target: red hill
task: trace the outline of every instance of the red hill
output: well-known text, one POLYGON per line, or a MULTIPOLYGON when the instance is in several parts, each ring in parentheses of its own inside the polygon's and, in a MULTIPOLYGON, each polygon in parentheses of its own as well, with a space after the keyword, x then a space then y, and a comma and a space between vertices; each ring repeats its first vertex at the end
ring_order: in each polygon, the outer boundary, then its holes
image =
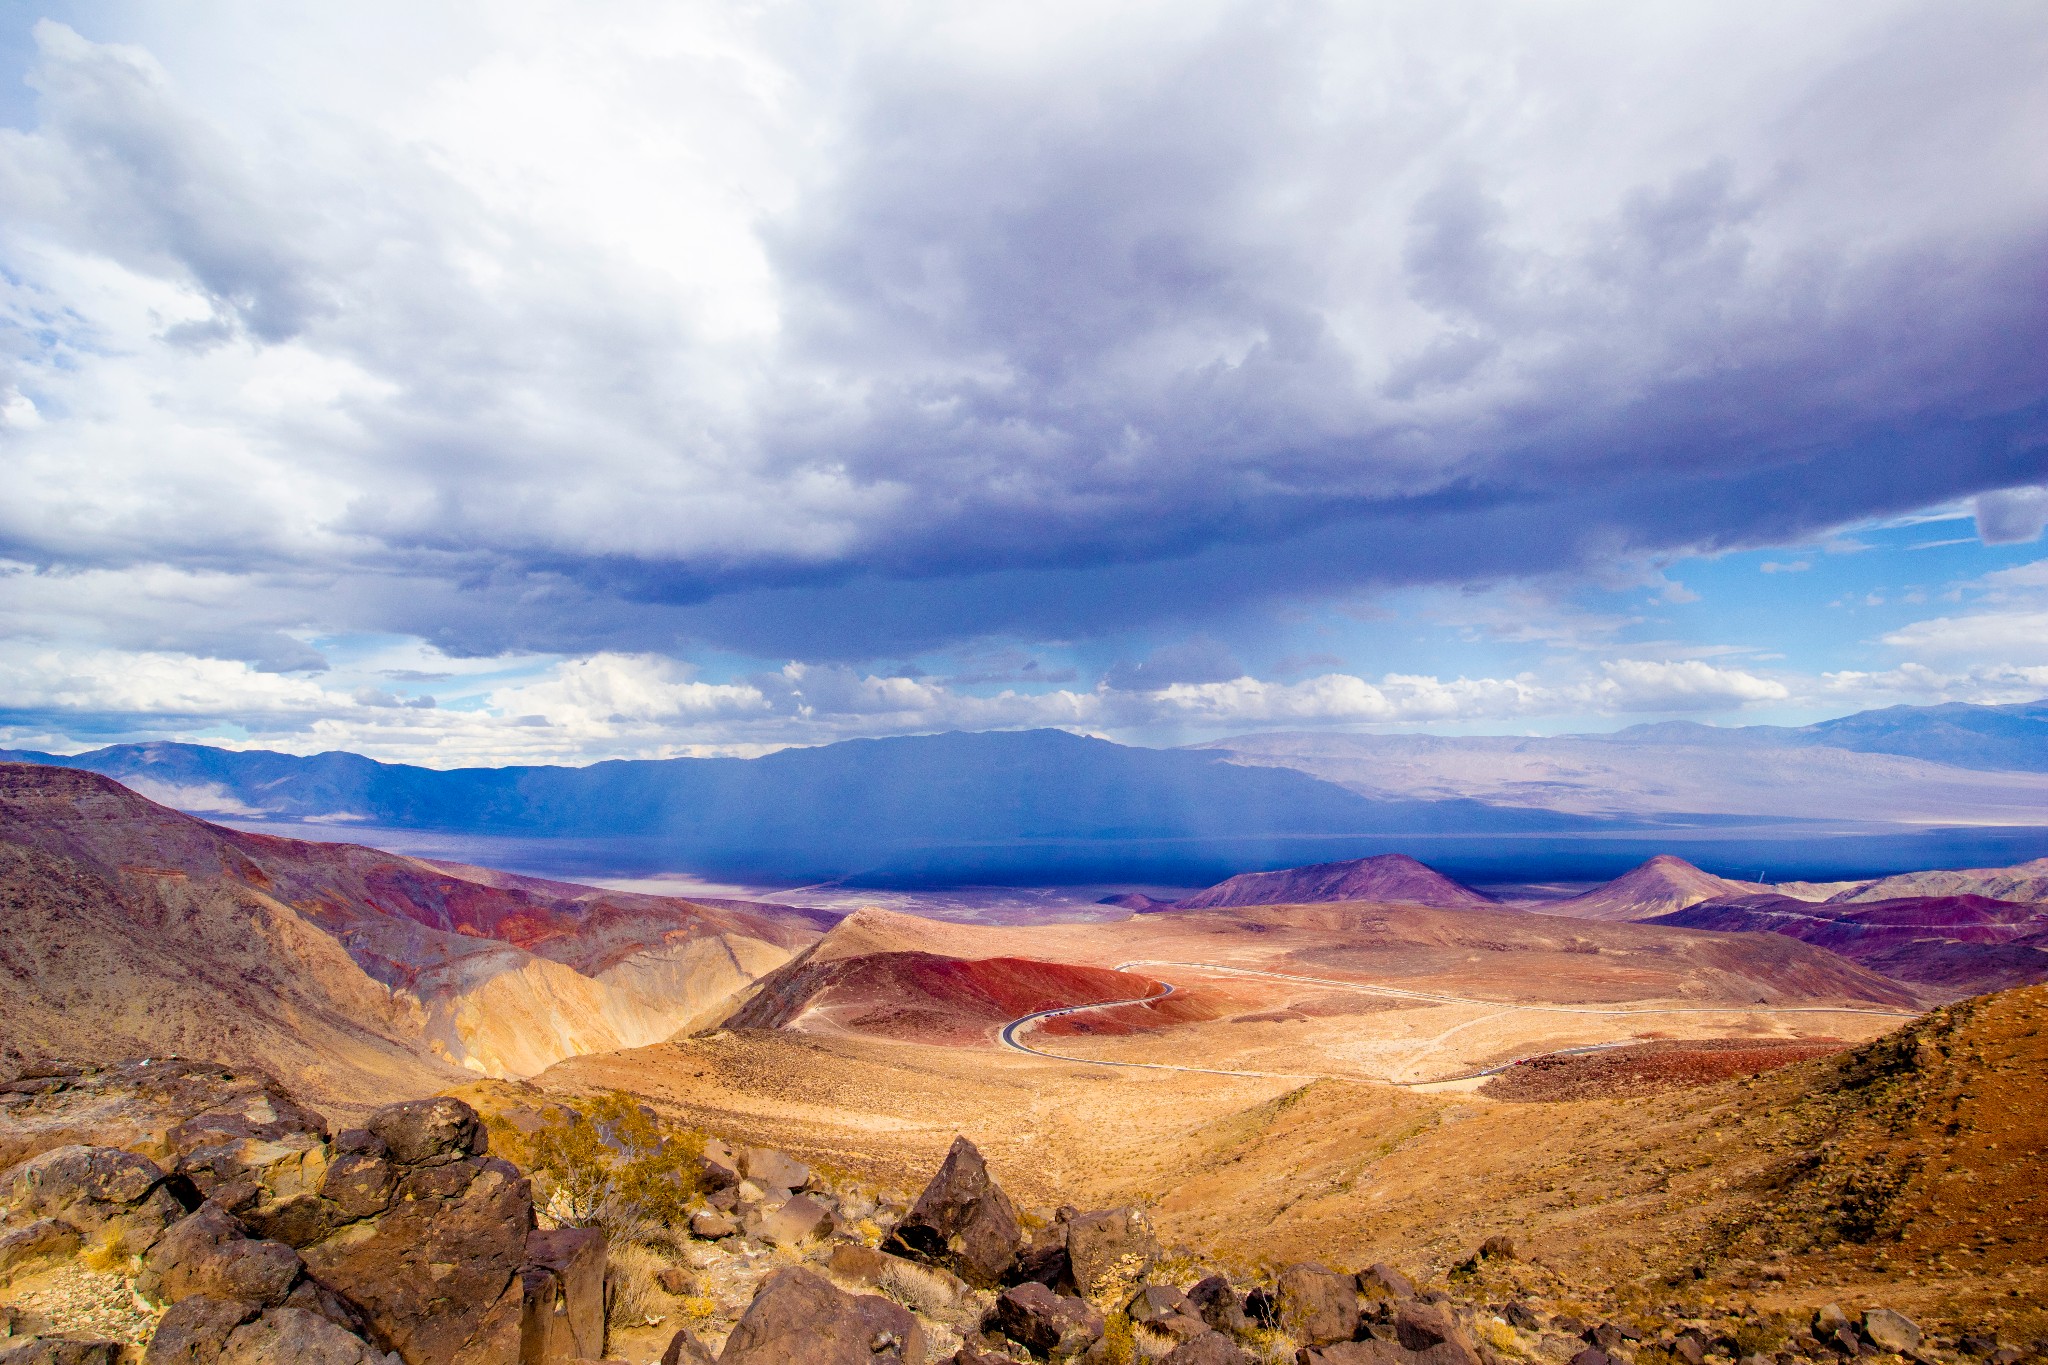
POLYGON ((1912 897, 1869 902, 1811 903, 1773 894, 1710 900, 1648 922, 1653 924, 1711 930, 1773 932, 1819 946, 1892 978, 1918 986, 1928 995, 1949 1000, 2048 980, 2048 906, 1994 900, 1975 895, 1912 897))
POLYGON ((1448 878, 1407 855, 1387 854, 1367 858, 1267 872, 1240 874, 1173 905, 1177 909, 1199 909, 1346 901, 1404 902, 1439 908, 1501 908, 1490 897, 1448 878))

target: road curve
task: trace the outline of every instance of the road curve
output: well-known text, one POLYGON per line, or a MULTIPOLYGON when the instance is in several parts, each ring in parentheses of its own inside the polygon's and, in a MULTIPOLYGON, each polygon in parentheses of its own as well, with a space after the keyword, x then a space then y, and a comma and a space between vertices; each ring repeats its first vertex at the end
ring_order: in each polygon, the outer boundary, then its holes
MULTIPOLYGON (((1159 960, 1135 960, 1117 965, 1118 972, 1146 966, 1165 966, 1235 975, 1266 977, 1440 1003, 1496 1007, 1507 1010, 1602 1015, 1693 1013, 1754 1015, 1820 1013, 1870 1015, 1899 1018, 1917 1018, 1917 1012, 1846 1007, 1688 1006, 1613 1008, 1531 1005, 1414 991, 1340 979, 1313 977, 1212 964, 1159 960)), ((1052 1052, 1020 1042, 1016 1034, 1045 1019, 1160 1000, 1177 990, 1171 983, 1161 982, 1164 990, 1144 996, 1057 1008, 1028 1014, 1005 1024, 998 1035, 1003 1045, 1013 1050, 1069 1063, 1255 1078, 1380 1080, 1373 1077, 1338 1076, 1330 1073, 1279 1073, 1078 1057, 1052 1052)), ((1552 1050, 1515 1058, 1484 1069, 1423 1081, 1381 1081, 1403 1087, 1436 1085, 1498 1074, 1536 1056, 1576 1055, 1627 1045, 1625 1041, 1552 1050)))
POLYGON ((1160 982, 1164 990, 1144 996, 1051 1009, 1028 1014, 1006 1024, 999 1032, 1000 1041, 1010 1049, 1051 1059, 1090 1065, 1160 1070, 1243 1077, 1273 1078, 1292 1078, 1295 1073, 1276 1073, 1219 1069, 1160 1063, 1131 1062, 1079 1057, 1056 1053, 1033 1047, 1018 1040, 1016 1033, 1043 1020, 1083 1012, 1152 1002, 1173 994, 1176 989, 1171 983, 1160 982))

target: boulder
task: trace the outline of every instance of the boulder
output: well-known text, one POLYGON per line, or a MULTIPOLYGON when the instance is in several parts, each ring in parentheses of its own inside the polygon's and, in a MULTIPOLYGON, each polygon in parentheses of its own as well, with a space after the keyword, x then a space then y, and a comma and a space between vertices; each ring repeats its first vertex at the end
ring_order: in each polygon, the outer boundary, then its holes
POLYGON ((1502 1311, 1503 1318, 1512 1326, 1523 1331, 1535 1332, 1541 1329, 1542 1320, 1538 1313, 1528 1304, 1520 1300, 1515 1300, 1507 1304, 1502 1311))
POLYGON ((1361 1318, 1355 1279, 1315 1264, 1299 1264, 1288 1267, 1279 1277, 1275 1293, 1280 1327, 1304 1346, 1315 1346, 1350 1340, 1355 1335, 1361 1318))
POLYGON ((1069 1360, 1082 1354, 1102 1336, 1105 1324, 1102 1314, 1081 1298, 1058 1295, 1042 1284, 1032 1281, 1004 1290, 989 1313, 988 1325, 1029 1350, 1055 1361, 1069 1360))
POLYGON ((144 1357, 144 1365, 213 1365, 229 1335, 238 1327, 256 1317, 261 1311, 260 1304, 195 1294, 176 1303, 160 1319, 150 1339, 144 1357))
POLYGON ((1190 1312, 1192 1307, 1188 1297, 1170 1285, 1145 1285, 1126 1304, 1126 1314, 1133 1323, 1150 1324, 1190 1312))
POLYGON ((1517 1247, 1512 1237, 1505 1235, 1495 1235, 1486 1239, 1478 1249, 1477 1256, 1483 1260, 1512 1260, 1517 1258, 1517 1247))
POLYGON ((731 1188, 741 1181, 739 1158, 727 1144, 717 1138, 706 1138, 700 1158, 699 1170, 706 1188, 714 1192, 731 1188))
POLYGON ((242 1224, 211 1200, 198 1211, 174 1225, 151 1250, 136 1283, 136 1292, 153 1303, 172 1304, 196 1296, 274 1306, 282 1304, 305 1269, 297 1252, 280 1242, 250 1238, 242 1224))
POLYGON ((712 1211, 693 1215, 689 1224, 693 1235, 710 1241, 735 1236, 739 1230, 739 1223, 726 1213, 712 1211))
POLYGON ((1141 1330, 1157 1338, 1161 1338, 1176 1344, 1183 1343, 1212 1331, 1200 1318, 1188 1313, 1176 1313, 1141 1325, 1141 1330))
POLYGON ((376 1217, 351 1224, 300 1251, 313 1276, 358 1306, 378 1343, 398 1352, 407 1365, 441 1365, 465 1349, 484 1350, 484 1335, 517 1343, 526 1296, 513 1279, 526 1261, 527 1236, 534 1226, 529 1184, 516 1168, 496 1159, 450 1155, 480 1144, 480 1130, 447 1108, 460 1102, 436 1100, 393 1106, 372 1116, 369 1126, 390 1145, 394 1162, 409 1154, 423 1157, 423 1164, 404 1167, 388 1210, 376 1217))
POLYGON ((1358 1273, 1356 1280, 1359 1292, 1369 1299, 1399 1301, 1414 1298, 1416 1294, 1415 1286, 1406 1276, 1392 1267, 1383 1263, 1376 1263, 1366 1270, 1358 1273))
POLYGON ((1141 1281, 1157 1262, 1160 1250, 1148 1218, 1141 1209, 1127 1207, 1074 1215, 1067 1223, 1067 1247, 1070 1273, 1074 1283, 1083 1295, 1092 1298, 1127 1284, 1141 1281))
POLYGON ((1589 1346, 1573 1354, 1568 1365, 1615 1365, 1614 1360, 1599 1346, 1589 1346))
POLYGON ((1165 1365, 1252 1365, 1251 1357, 1224 1334, 1211 1330, 1183 1342, 1165 1357, 1165 1365))
POLYGON ((365 1125, 370 1134, 383 1141, 393 1162, 406 1167, 433 1167, 482 1156, 487 1151, 487 1133, 478 1115, 467 1103, 447 1096, 391 1104, 373 1113, 365 1125))
POLYGON ((1187 1297, 1191 1307, 1204 1322, 1214 1330, 1234 1336, 1242 1335, 1251 1327, 1238 1296, 1224 1276, 1214 1275, 1201 1280, 1188 1291, 1187 1297))
POLYGON ((12 1219, 23 1222, 51 1220, 75 1230, 83 1241, 93 1243, 114 1255, 124 1257, 145 1253, 171 1224, 184 1216, 187 1207, 167 1188, 163 1170, 144 1156, 110 1147, 69 1145, 48 1150, 14 1168, 0 1185, 0 1203, 7 1205, 12 1219))
POLYGON ((1399 1306, 1393 1324, 1395 1338, 1404 1349, 1420 1354, 1428 1365, 1481 1365, 1475 1343, 1441 1305, 1412 1300, 1399 1306))
POLYGON ((965 1137, 957 1137, 939 1171, 884 1245, 887 1250, 946 1267, 979 1289, 999 1286, 1012 1266, 1024 1239, 1013 1203, 989 1175, 980 1153, 965 1137))
POLYGON ((1013 1284, 1034 1280, 1058 1291, 1073 1288, 1073 1282, 1067 1244, 1067 1218, 1061 1215, 1032 1234, 1019 1251, 1006 1279, 1013 1284))
POLYGON ((688 1328, 678 1330, 671 1339, 660 1360, 660 1365, 716 1365, 717 1358, 688 1328))
POLYGON ((521 1275, 524 1288, 521 1331, 523 1361, 539 1343, 541 1359, 599 1359, 606 1345, 605 1294, 607 1239, 603 1231, 584 1227, 529 1232, 521 1275))
POLYGON ((383 1365, 383 1355, 362 1340, 316 1314, 288 1307, 271 1310, 231 1331, 217 1358, 219 1365, 273 1365, 288 1361, 296 1365, 383 1365))
POLYGON ((1879 1308, 1868 1310, 1862 1316, 1861 1335, 1879 1349, 1899 1354, 1906 1354, 1917 1349, 1922 1341, 1922 1330, 1910 1319, 1892 1310, 1879 1308))
POLYGON ((682 1297, 690 1294, 696 1289, 696 1278, 690 1270, 680 1266, 664 1266, 655 1273, 655 1281, 662 1291, 673 1296, 682 1297))
POLYGON ((801 1188, 812 1178, 810 1168, 785 1153, 770 1148, 748 1147, 740 1154, 740 1173, 765 1189, 771 1187, 789 1190, 801 1188))
POLYGON ((793 1195, 773 1210, 749 1217, 749 1234, 782 1247, 792 1247, 830 1230, 832 1213, 828 1206, 808 1195, 793 1195))
POLYGON ((774 1272, 761 1285, 747 1311, 729 1337, 718 1361, 725 1365, 926 1365, 929 1350, 921 1326, 906 1309, 878 1295, 849 1295, 805 1268, 790 1267, 774 1272))

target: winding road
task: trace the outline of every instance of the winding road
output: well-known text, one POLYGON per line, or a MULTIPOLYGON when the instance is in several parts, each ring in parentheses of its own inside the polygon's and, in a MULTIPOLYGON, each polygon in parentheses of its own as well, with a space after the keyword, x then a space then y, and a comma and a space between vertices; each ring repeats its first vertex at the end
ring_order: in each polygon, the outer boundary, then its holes
MULTIPOLYGON (((1517 1011, 1597 1015, 1729 1014, 1734 1015, 1831 1014, 1869 1015, 1905 1019, 1916 1017, 1918 1012, 1850 1007, 1798 1006, 1715 1006, 1607 1007, 1524 1004, 1409 990, 1342 979, 1324 978, 1212 964, 1163 960, 1135 960, 1117 965, 1118 972, 1153 965, 1230 975, 1270 978, 1435 1003, 1489 1007, 1503 1014, 1517 1011)), ((1305 1078, 1378 1079, 1305 1073, 1253 1071, 1079 1057, 1048 1051, 1019 1041, 1018 1034, 1044 1020, 1086 1012, 1154 1002, 1174 993, 1177 987, 1162 981, 1163 990, 1143 996, 1056 1008, 1027 1014, 1006 1024, 998 1035, 1003 1045, 1013 1050, 1069 1063, 1255 1078, 1292 1079, 1305 1078)), ((1577 1055, 1628 1045, 1632 1039, 1575 1048, 1553 1049, 1509 1060, 1484 1069, 1426 1081, 1391 1081, 1387 1083, 1408 1087, 1443 1084, 1498 1074, 1535 1056, 1577 1055)))

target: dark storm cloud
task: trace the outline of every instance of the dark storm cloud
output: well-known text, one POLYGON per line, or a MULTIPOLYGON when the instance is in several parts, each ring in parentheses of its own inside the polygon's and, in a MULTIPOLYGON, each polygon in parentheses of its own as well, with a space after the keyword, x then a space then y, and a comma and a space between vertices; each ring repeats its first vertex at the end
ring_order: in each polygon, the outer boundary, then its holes
MULTIPOLYGON (((0 520, 0 547, 38 566, 207 569, 265 584, 240 626, 186 609, 193 641, 320 628, 412 633, 450 652, 731 649, 815 659, 884 658, 974 637, 1057 639, 1200 631, 1234 612, 1382 586, 1580 572, 1670 552, 1789 542, 1834 525, 2048 478, 2048 198, 2031 141, 2048 21, 2030 7, 1985 8, 1970 25, 1908 5, 1844 27, 1826 6, 1805 10, 1794 58, 1758 62, 1743 20, 1622 21, 1620 9, 1425 20, 1418 12, 1240 7, 1040 54, 966 55, 900 32, 833 54, 771 50, 813 99, 775 212, 751 224, 772 325, 704 302, 729 280, 620 247, 596 228, 521 207, 498 180, 385 135, 323 133, 317 157, 202 118, 147 57, 47 30, 38 125, 0 146, 0 175, 25 209, 8 251, 52 293, 77 286, 46 254, 74 251, 194 289, 212 310, 159 333, 216 366, 234 343, 306 360, 305 399, 234 415, 247 392, 209 369, 155 375, 179 441, 113 415, 82 437, 60 429, 90 398, 70 376, 110 367, 84 326, 48 346, 17 305, 14 375, 48 409, 26 494, 0 520), (1743 82, 1700 80, 1718 61, 1743 82)), ((170 647, 180 626, 108 613, 118 643, 170 647)), ((1216 670, 1156 658, 1117 676, 1213 681, 1216 670)))

